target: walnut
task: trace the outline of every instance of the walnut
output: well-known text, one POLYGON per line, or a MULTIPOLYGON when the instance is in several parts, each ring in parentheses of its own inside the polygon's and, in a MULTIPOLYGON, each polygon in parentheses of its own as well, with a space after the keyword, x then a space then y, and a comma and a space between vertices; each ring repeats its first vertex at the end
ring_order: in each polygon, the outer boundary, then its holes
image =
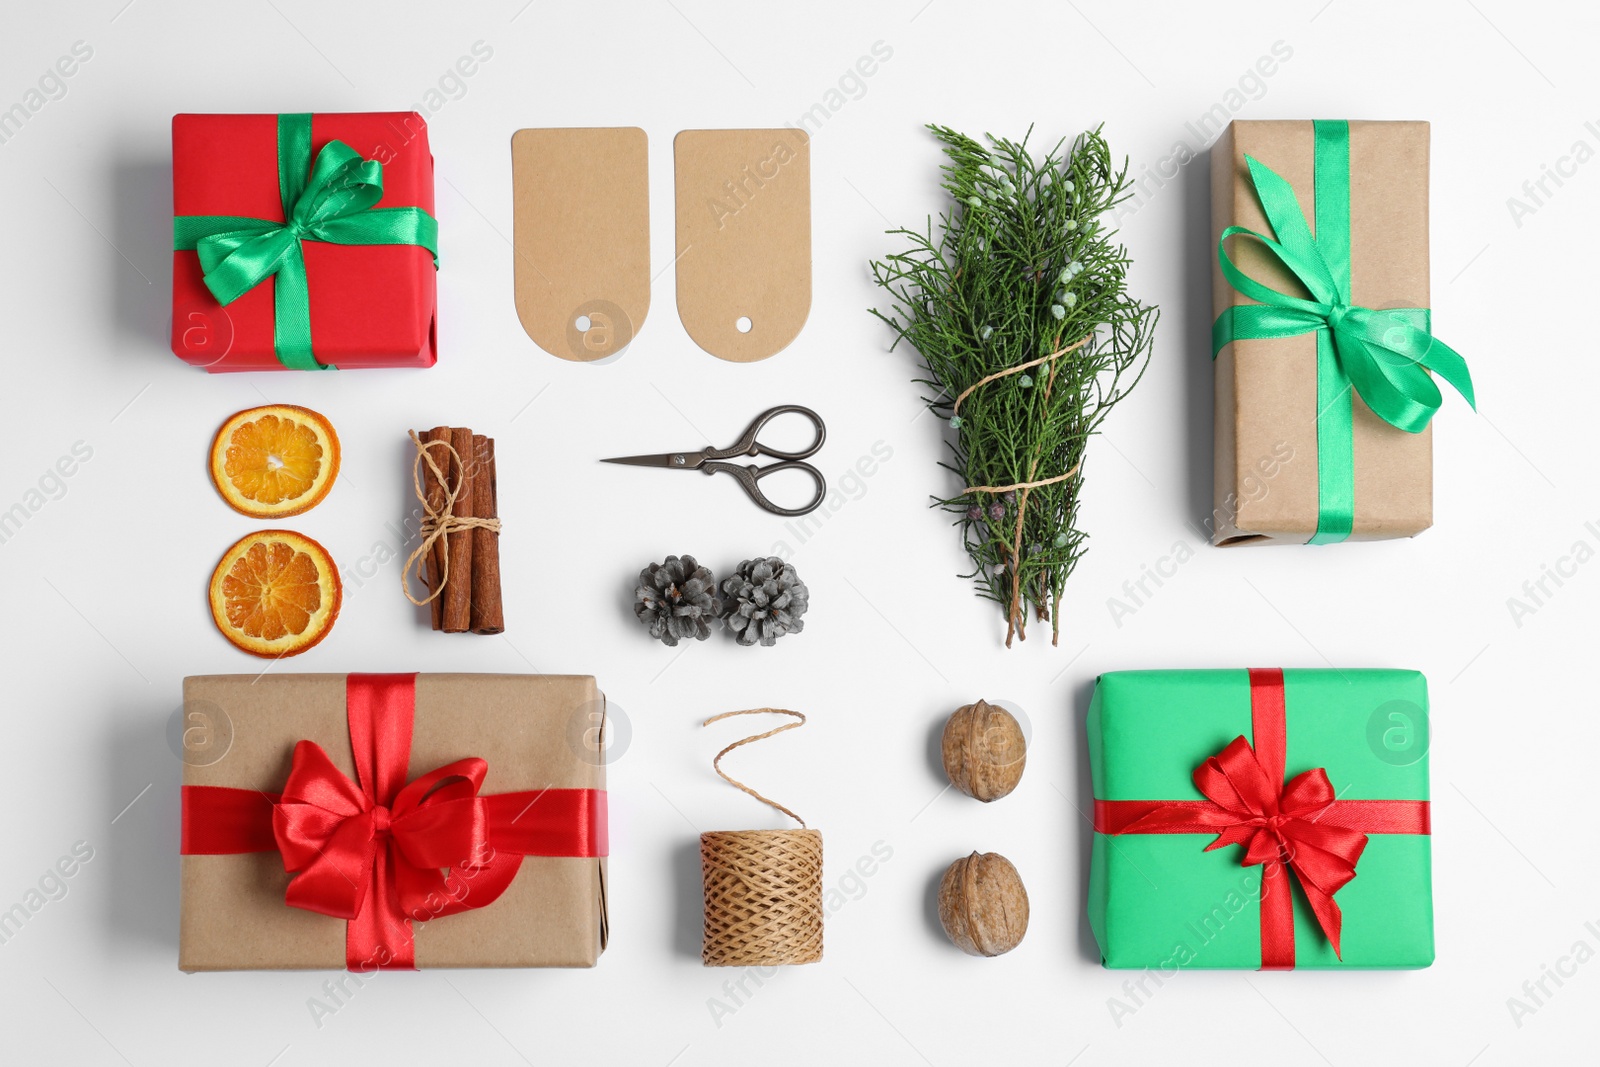
POLYGON ((940 884, 938 902, 941 925, 954 944, 968 954, 988 957, 1003 954, 1016 947, 1025 935, 1029 917, 1029 905, 1026 891, 1015 867, 999 853, 973 854, 957 860, 946 869, 940 884))
POLYGON ((957 710, 947 721, 942 737, 942 753, 943 765, 951 783, 964 794, 988 803, 1005 796, 1015 789, 1025 768, 1026 744, 1021 728, 1014 717, 1004 709, 981 700, 957 710))

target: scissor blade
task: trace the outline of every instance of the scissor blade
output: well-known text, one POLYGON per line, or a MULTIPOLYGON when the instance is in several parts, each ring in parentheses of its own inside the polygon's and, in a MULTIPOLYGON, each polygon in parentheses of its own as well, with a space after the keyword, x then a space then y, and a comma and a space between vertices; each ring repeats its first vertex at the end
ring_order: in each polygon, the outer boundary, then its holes
POLYGON ((620 457, 604 458, 601 462, 631 465, 685 469, 699 465, 699 458, 697 454, 680 452, 675 453, 652 454, 620 457))

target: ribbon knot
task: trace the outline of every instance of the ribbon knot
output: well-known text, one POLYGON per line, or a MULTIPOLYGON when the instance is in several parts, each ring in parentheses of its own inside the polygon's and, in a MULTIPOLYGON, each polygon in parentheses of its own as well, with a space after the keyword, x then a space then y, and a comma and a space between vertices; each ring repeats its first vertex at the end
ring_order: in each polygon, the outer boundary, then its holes
POLYGON ((392 815, 388 808, 379 805, 372 808, 372 819, 374 836, 387 835, 392 829, 392 815))
POLYGON ((1343 303, 1335 303, 1329 307, 1327 318, 1328 327, 1337 335, 1347 315, 1354 310, 1350 305, 1343 303))

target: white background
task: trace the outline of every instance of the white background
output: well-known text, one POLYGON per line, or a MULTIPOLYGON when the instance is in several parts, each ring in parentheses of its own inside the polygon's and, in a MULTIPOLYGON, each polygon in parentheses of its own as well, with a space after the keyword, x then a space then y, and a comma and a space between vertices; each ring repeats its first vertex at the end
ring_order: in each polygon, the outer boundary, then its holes
POLYGON ((748 2, 334 4, 104 2, 7 6, 0 35, 0 108, 11 106, 78 40, 93 56, 0 152, 6 431, 0 509, 21 501, 80 440, 93 454, 0 549, 7 755, 0 909, 17 902, 79 840, 95 855, 0 951, 5 1060, 89 1064, 414 1062, 695 1064, 1284 1062, 1478 1064, 1562 1062, 1593 1056, 1600 963, 1573 964, 1600 949, 1592 665, 1600 563, 1586 562, 1518 626, 1506 602, 1582 542, 1600 548, 1593 454, 1595 230, 1600 163, 1586 162, 1518 225, 1506 201, 1582 141, 1600 147, 1594 17, 1577 4, 1293 2, 1218 5, 825 3, 776 14, 748 2), (1483 413, 1450 397, 1437 424, 1436 528, 1411 541, 1321 549, 1212 550, 1196 528, 1210 508, 1209 229, 1206 164, 1192 163, 1124 222, 1137 292, 1163 309, 1154 367, 1090 451, 1083 515, 1093 546, 1069 585, 1060 648, 1038 634, 1006 651, 998 611, 956 577, 966 559, 929 495, 943 490, 940 425, 919 411, 911 353, 888 353, 865 263, 939 205, 928 122, 1052 140, 1104 121, 1115 150, 1154 165, 1280 40, 1293 55, 1240 102, 1241 117, 1429 118, 1433 123, 1433 303, 1438 331, 1470 359, 1483 413), (181 975, 176 968, 178 764, 163 735, 186 674, 260 670, 214 632, 203 599, 214 559, 253 524, 224 506, 203 473, 210 434, 229 412, 268 400, 311 405, 332 418, 344 443, 344 472, 327 502, 294 522, 351 570, 409 507, 406 429, 450 422, 498 437, 508 629, 504 639, 431 634, 399 595, 397 562, 347 592, 330 639, 280 670, 461 670, 595 673, 632 730, 613 767, 612 946, 595 971, 382 974, 317 1026, 310 1007, 327 974, 181 975), (1437 965, 1417 973, 1182 973, 1118 1020, 1108 1005, 1129 975, 1100 969, 1083 914, 1088 832, 1082 718, 1093 677, 1108 668, 1327 664, 1421 668, 1433 683, 1437 965), (493 54, 430 118, 442 236, 440 363, 433 371, 209 377, 167 352, 172 113, 379 110, 416 106, 480 40, 493 54), (755 366, 721 363, 687 339, 672 302, 672 138, 681 128, 783 125, 813 107, 881 40, 893 56, 846 94, 813 143, 815 301, 808 326, 788 351, 755 366), (641 125, 649 132, 654 304, 635 344, 615 365, 579 366, 544 355, 522 334, 513 309, 509 137, 521 126, 641 125), (880 841, 891 857, 828 919, 825 962, 779 973, 718 1023, 709 1005, 731 974, 699 965, 696 831, 780 824, 710 774, 710 757, 742 724, 696 725, 707 714, 762 704, 804 709, 812 725, 734 757, 736 770, 824 830, 831 888, 880 841), (835 481, 880 441, 893 455, 803 544, 730 482, 595 465, 603 455, 727 443, 764 405, 810 403, 831 428, 820 463, 835 481), (649 642, 628 610, 633 576, 645 562, 688 550, 722 571, 783 541, 814 592, 805 634, 756 650, 720 638, 676 651, 649 642), (1033 925, 1017 952, 989 961, 962 957, 936 930, 930 890, 946 863, 974 848, 1006 853, 1027 880, 1033 925), (1020 789, 992 807, 944 791, 932 752, 943 716, 981 695, 1025 709, 1033 745, 1020 789), (1106 601, 1180 545, 1187 562, 1119 627, 1106 601), (1522 989, 1558 963, 1573 975, 1538 1006, 1522 989))

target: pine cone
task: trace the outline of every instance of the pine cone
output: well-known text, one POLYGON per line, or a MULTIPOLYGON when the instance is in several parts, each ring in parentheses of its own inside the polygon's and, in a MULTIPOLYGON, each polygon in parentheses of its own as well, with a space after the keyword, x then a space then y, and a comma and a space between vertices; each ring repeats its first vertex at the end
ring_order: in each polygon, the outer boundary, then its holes
POLYGON ((650 635, 670 646, 676 646, 680 638, 707 639, 718 620, 720 604, 716 597, 716 579, 710 570, 698 564, 693 555, 667 556, 664 564, 653 563, 641 571, 635 593, 635 614, 648 628, 650 635))
POLYGON ((724 623, 735 633, 739 644, 771 646, 784 634, 801 632, 803 628, 802 616, 808 608, 809 590, 792 566, 775 557, 742 561, 734 576, 722 582, 724 623))

